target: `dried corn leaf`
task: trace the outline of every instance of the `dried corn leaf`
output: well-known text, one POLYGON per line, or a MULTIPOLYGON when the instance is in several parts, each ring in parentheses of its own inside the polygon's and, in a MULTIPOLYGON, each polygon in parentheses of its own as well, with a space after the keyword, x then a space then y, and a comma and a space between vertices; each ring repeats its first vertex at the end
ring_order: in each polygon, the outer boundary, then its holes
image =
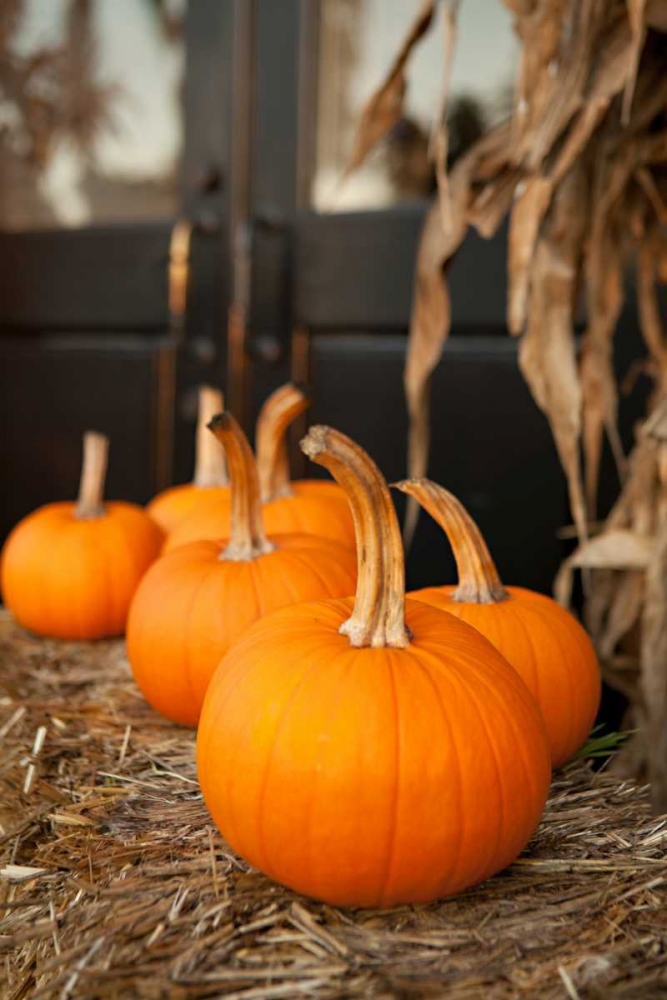
POLYGON ((584 416, 584 450, 586 461, 586 491, 589 516, 594 518, 602 443, 603 429, 607 435, 621 479, 625 469, 625 459, 618 429, 618 396, 613 364, 613 336, 623 303, 622 243, 618 226, 614 226, 620 200, 632 176, 635 153, 634 145, 625 144, 609 167, 604 159, 598 166, 592 193, 592 221, 585 272, 586 277, 587 325, 581 369, 584 416))
POLYGON ((559 603, 566 607, 570 604, 574 571, 581 568, 602 569, 645 570, 651 558, 652 546, 650 539, 628 530, 619 529, 612 531, 608 531, 581 544, 570 557, 564 561, 558 572, 554 585, 554 596, 559 603))
POLYGON ((627 10, 633 38, 630 70, 624 94, 621 118, 622 124, 627 124, 630 117, 630 112, 637 76, 640 57, 646 34, 646 0, 627 0, 627 10))
POLYGON ((438 113, 434 121, 434 127, 431 134, 430 155, 434 161, 443 229, 447 232, 452 225, 450 196, 447 172, 447 161, 449 149, 447 121, 447 109, 456 34, 456 24, 460 0, 449 0, 445 7, 443 22, 444 39, 443 72, 443 88, 438 113))
POLYGON ((505 169, 497 179, 488 183, 478 194, 471 205, 468 214, 468 220, 481 236, 488 239, 492 238, 511 206, 514 199, 516 190, 523 176, 521 171, 517 169, 505 169))
POLYGON ((554 75, 550 70, 558 53, 569 4, 568 0, 541 0, 516 20, 515 27, 523 43, 515 97, 513 162, 518 166, 522 163, 531 145, 535 128, 553 96, 554 88, 554 75))
POLYGON ((357 131, 351 156, 344 175, 346 177, 361 165, 375 145, 384 138, 396 124, 402 115, 404 97, 407 86, 405 72, 412 51, 429 29, 433 21, 437 0, 425 0, 406 36, 397 55, 380 87, 373 94, 363 109, 357 131))
POLYGON ((662 397, 650 416, 644 424, 642 429, 645 436, 653 439, 658 442, 663 443, 667 442, 667 397, 662 397))
POLYGON ((667 392, 667 344, 660 314, 656 285, 657 276, 656 259, 656 241, 642 243, 637 256, 637 300, 641 331, 648 350, 657 371, 658 392, 667 392))
MULTIPOLYGON (((628 460, 628 474, 623 489, 606 522, 606 532, 627 529, 640 536, 650 538, 654 528, 657 481, 656 474, 656 448, 643 432, 628 460)), ((623 578, 632 574, 606 570, 596 570, 592 575, 592 582, 586 603, 585 614, 586 623, 598 647, 608 660, 607 649, 617 631, 623 636, 624 623, 631 619, 634 613, 632 588, 639 584, 623 583, 623 578)))
MULTIPOLYGON (((642 166, 635 173, 635 177, 641 186, 655 214, 657 222, 661 226, 667 226, 667 205, 659 189, 652 172, 642 166)), ((661 252, 659 249, 656 258, 656 269, 662 256, 661 252)), ((638 234, 639 238, 643 237, 644 231, 638 234)))
POLYGON ((548 418, 562 465, 567 478, 571 509, 580 540, 587 537, 586 516, 579 458, 579 443, 581 431, 581 393, 575 355, 573 312, 585 217, 582 207, 585 203, 583 171, 579 170, 571 172, 558 191, 536 247, 532 269, 528 327, 520 342, 519 359, 520 367, 538 405, 548 418))
POLYGON ((667 5, 664 0, 648 0, 645 15, 647 24, 652 28, 663 32, 667 32, 667 5))
POLYGON ((620 640, 635 626, 641 615, 644 595, 644 573, 640 571, 629 571, 622 573, 614 573, 615 585, 609 605, 606 623, 597 643, 600 656, 604 660, 610 658, 620 640))
POLYGON ((605 0, 582 0, 578 5, 552 3, 559 16, 558 27, 561 33, 558 47, 533 89, 526 89, 526 97, 530 102, 530 120, 519 141, 518 155, 530 171, 538 170, 560 136, 582 104, 589 77, 591 55, 598 40, 601 22, 600 16, 605 0))
POLYGON ((580 370, 583 399, 583 442, 585 461, 586 497, 588 516, 595 519, 603 430, 606 430, 619 471, 624 469, 624 457, 617 425, 618 396, 613 365, 613 337, 624 300, 622 268, 617 240, 608 234, 598 237, 598 243, 591 241, 587 271, 588 324, 583 346, 580 370))
POLYGON ((517 189, 517 195, 510 217, 508 248, 508 287, 507 320, 509 332, 515 336, 523 332, 525 325, 528 300, 530 271, 535 247, 541 225, 550 203, 553 191, 553 183, 547 178, 536 176, 523 183, 523 187, 517 189))
POLYGON ((618 571, 603 569, 589 570, 589 590, 583 611, 583 615, 586 626, 597 648, 599 648, 603 636, 609 609, 612 605, 619 582, 619 575, 618 571))
POLYGON ((583 152, 593 133, 605 115, 614 96, 621 91, 628 78, 632 55, 632 36, 625 19, 618 26, 609 40, 605 40, 597 70, 590 84, 583 106, 575 118, 549 175, 554 184, 558 184, 583 152))
POLYGON ((539 0, 503 0, 504 5, 513 13, 523 16, 530 14, 539 0))
MULTIPOLYGON (((464 238, 466 229, 463 212, 459 209, 459 222, 455 233, 450 229, 450 239, 445 239, 439 205, 437 201, 431 206, 422 231, 416 269, 412 315, 404 375, 404 383, 409 419, 408 452, 408 477, 423 477, 427 470, 430 433, 429 422, 429 384, 432 373, 440 358, 451 324, 450 299, 444 273, 444 265, 464 238)), ((410 545, 418 519, 418 506, 413 502, 408 503, 404 525, 405 544, 410 545)))
POLYGON ((653 533, 655 525, 656 494, 657 488, 657 448, 645 434, 641 434, 630 456, 628 463, 629 472, 623 488, 607 519, 606 525, 607 529, 630 528, 640 534, 649 536, 653 533))
POLYGON ((648 774, 651 785, 652 803, 657 814, 667 811, 667 696, 667 508, 661 517, 646 575, 645 603, 642 618, 641 663, 641 686, 646 713, 646 731, 648 751, 648 774))
MULTIPOLYGON (((450 302, 444 274, 446 265, 460 245, 467 231, 467 215, 472 192, 473 177, 480 164, 498 157, 506 146, 508 134, 507 126, 500 126, 484 137, 458 161, 451 173, 449 184, 451 215, 449 229, 444 231, 438 203, 432 205, 427 215, 420 239, 416 268, 412 311, 404 375, 404 383, 409 419, 408 448, 408 476, 418 478, 426 475, 429 443, 429 407, 428 388, 431 375, 440 358, 451 324, 450 302)), ((405 543, 409 545, 417 523, 418 508, 412 501, 407 508, 404 529, 405 543)))
POLYGON ((623 138, 636 139, 641 142, 652 142, 653 136, 647 130, 664 111, 667 95, 667 75, 664 71, 664 66, 661 59, 656 65, 653 61, 646 65, 641 66, 635 90, 635 94, 629 123, 623 134, 623 138))

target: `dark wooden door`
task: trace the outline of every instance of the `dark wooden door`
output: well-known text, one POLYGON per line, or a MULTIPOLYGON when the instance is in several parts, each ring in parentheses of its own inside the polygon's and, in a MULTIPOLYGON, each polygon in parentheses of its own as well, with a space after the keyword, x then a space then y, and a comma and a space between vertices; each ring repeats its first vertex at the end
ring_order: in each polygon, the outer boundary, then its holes
MULTIPOLYGON (((427 201, 420 197, 369 211, 317 211, 311 201, 322 87, 321 15, 325 5, 338 16, 367 0, 189 0, 186 23, 185 121, 178 212, 150 224, 0 235, 0 463, 8 488, 0 501, 0 536, 28 510, 48 500, 74 495, 81 433, 89 426, 111 433, 110 494, 142 501, 168 482, 190 478, 197 384, 213 381, 226 389, 228 403, 249 430, 262 399, 287 377, 309 382, 315 399, 309 419, 341 427, 368 448, 391 481, 405 474, 407 422, 402 383, 415 253, 427 201), (182 219, 192 228, 184 316, 169 315, 169 261, 174 225, 182 219), (233 303, 237 320, 228 336, 228 309, 233 303)), ((457 493, 483 527, 506 581, 548 590, 563 551, 557 532, 568 519, 566 491, 549 429, 518 372, 516 346, 505 331, 505 230, 490 241, 470 235, 449 270, 454 316, 451 336, 433 380, 431 476, 457 493)), ((453 576, 448 547, 428 518, 422 516, 408 561, 409 583, 418 585, 453 576)), ((307 464, 294 449, 295 472, 305 474, 307 464)))

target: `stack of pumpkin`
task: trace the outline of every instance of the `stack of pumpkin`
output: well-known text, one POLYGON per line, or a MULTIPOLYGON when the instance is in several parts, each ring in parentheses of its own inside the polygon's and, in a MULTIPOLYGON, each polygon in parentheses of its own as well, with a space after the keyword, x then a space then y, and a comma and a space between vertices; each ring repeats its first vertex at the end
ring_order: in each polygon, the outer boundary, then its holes
POLYGON ((299 388, 288 384, 267 399, 258 422, 256 458, 238 424, 211 391, 201 397, 194 483, 165 491, 143 511, 133 505, 102 502, 107 441, 98 435, 86 435, 80 501, 44 507, 16 526, 2 553, 2 586, 5 602, 21 625, 41 635, 87 639, 126 632, 128 655, 136 681, 151 705, 173 721, 198 727, 197 758, 200 784, 211 814, 230 845, 268 876, 306 894, 340 905, 382 906, 434 900, 481 881, 510 864, 529 841, 546 802, 552 767, 565 763, 585 740, 597 710, 601 688, 593 646, 575 619, 544 595, 502 585, 480 531, 455 496, 426 479, 395 484, 432 514, 451 541, 460 582, 405 595, 404 558, 399 526, 388 486, 373 460, 349 438, 330 427, 314 426, 300 444, 305 454, 330 471, 336 483, 314 480, 291 482, 284 432, 308 402, 299 388))

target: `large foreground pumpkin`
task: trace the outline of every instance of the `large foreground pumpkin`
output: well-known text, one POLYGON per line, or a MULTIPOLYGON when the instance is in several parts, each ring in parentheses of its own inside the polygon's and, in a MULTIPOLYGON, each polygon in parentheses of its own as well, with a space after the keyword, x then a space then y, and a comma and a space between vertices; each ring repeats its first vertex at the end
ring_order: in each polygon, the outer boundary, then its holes
MULTIPOLYGON (((256 429, 257 460, 265 528, 269 534, 298 532, 316 535, 354 546, 354 529, 345 494, 335 483, 319 480, 290 480, 286 432, 289 426, 310 404, 302 389, 293 383, 288 383, 277 390, 265 401, 259 416, 256 429)), ((164 551, 170 551, 185 543, 201 539, 226 537, 229 532, 229 499, 225 497, 211 495, 188 517, 183 520, 168 537, 164 551)))
POLYGON ((94 639, 123 634, 131 599, 144 573, 159 554, 163 539, 161 530, 140 507, 124 502, 102 502, 109 441, 104 436, 88 431, 84 438, 84 458, 78 502, 51 503, 37 510, 20 522, 9 535, 2 554, 1 575, 4 602, 21 626, 37 634, 62 639, 94 639))
POLYGON ((212 498, 224 498, 223 503, 228 503, 229 486, 224 457, 224 453, 210 433, 207 426, 212 417, 224 409, 222 392, 209 386, 201 386, 199 392, 197 429, 195 439, 195 468, 192 482, 173 486, 159 493, 147 506, 147 511, 167 535, 183 520, 212 498))
POLYGON ((476 628, 494 644, 518 672, 536 699, 546 724, 554 766, 560 766, 572 757, 587 738, 599 707, 601 688, 600 672, 593 644, 585 631, 572 615, 547 596, 519 587, 504 587, 479 528, 457 498, 442 487, 427 480, 407 480, 396 487, 415 498, 431 515, 447 534, 456 560, 459 580, 458 586, 431 587, 413 593, 412 597, 447 611, 476 628))
POLYGON ((301 446, 312 459, 328 468, 348 493, 357 531, 359 578, 356 599, 321 601, 285 608, 257 622, 226 655, 212 680, 204 702, 197 742, 198 773, 206 804, 227 842, 262 872, 298 891, 338 905, 382 906, 434 900, 484 879, 511 863, 528 841, 541 816, 550 780, 549 750, 538 709, 520 677, 486 639, 451 615, 404 597, 404 573, 400 531, 386 484, 372 460, 345 436, 328 428, 314 427, 301 446))
POLYGON ((333 541, 300 534, 264 535, 256 464, 243 432, 230 414, 220 414, 210 424, 226 452, 231 480, 231 536, 228 542, 201 541, 187 544, 162 557, 145 577, 132 605, 127 628, 127 653, 137 683, 152 706, 172 720, 189 725, 196 725, 208 682, 224 653, 249 625, 262 616, 289 603, 353 593, 356 579, 356 557, 352 550, 333 541))

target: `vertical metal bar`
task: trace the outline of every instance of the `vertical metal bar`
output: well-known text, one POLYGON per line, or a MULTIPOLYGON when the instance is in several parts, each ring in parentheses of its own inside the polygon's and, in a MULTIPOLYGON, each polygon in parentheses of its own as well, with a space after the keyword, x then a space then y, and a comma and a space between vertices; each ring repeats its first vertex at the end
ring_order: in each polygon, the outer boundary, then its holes
MULTIPOLYGON (((312 202, 312 189, 316 166, 316 140, 319 74, 320 0, 300 0, 299 19, 298 115, 296 202, 296 210, 308 210, 312 202)), ((296 324, 292 331, 290 347, 290 362, 291 378, 296 382, 307 385, 312 391, 311 378, 312 364, 310 331, 305 324, 296 324)), ((294 424, 291 441, 291 468, 294 477, 304 476, 306 472, 306 458, 296 444, 306 431, 308 418, 304 413, 294 424)))
POLYGON ((232 293, 228 319, 227 405, 235 414, 243 426, 248 429, 250 395, 250 367, 247 349, 247 335, 250 292, 250 256, 251 176, 254 102, 254 54, 255 0, 234 0, 232 120, 232 148, 229 197, 230 255, 232 262, 232 293))

